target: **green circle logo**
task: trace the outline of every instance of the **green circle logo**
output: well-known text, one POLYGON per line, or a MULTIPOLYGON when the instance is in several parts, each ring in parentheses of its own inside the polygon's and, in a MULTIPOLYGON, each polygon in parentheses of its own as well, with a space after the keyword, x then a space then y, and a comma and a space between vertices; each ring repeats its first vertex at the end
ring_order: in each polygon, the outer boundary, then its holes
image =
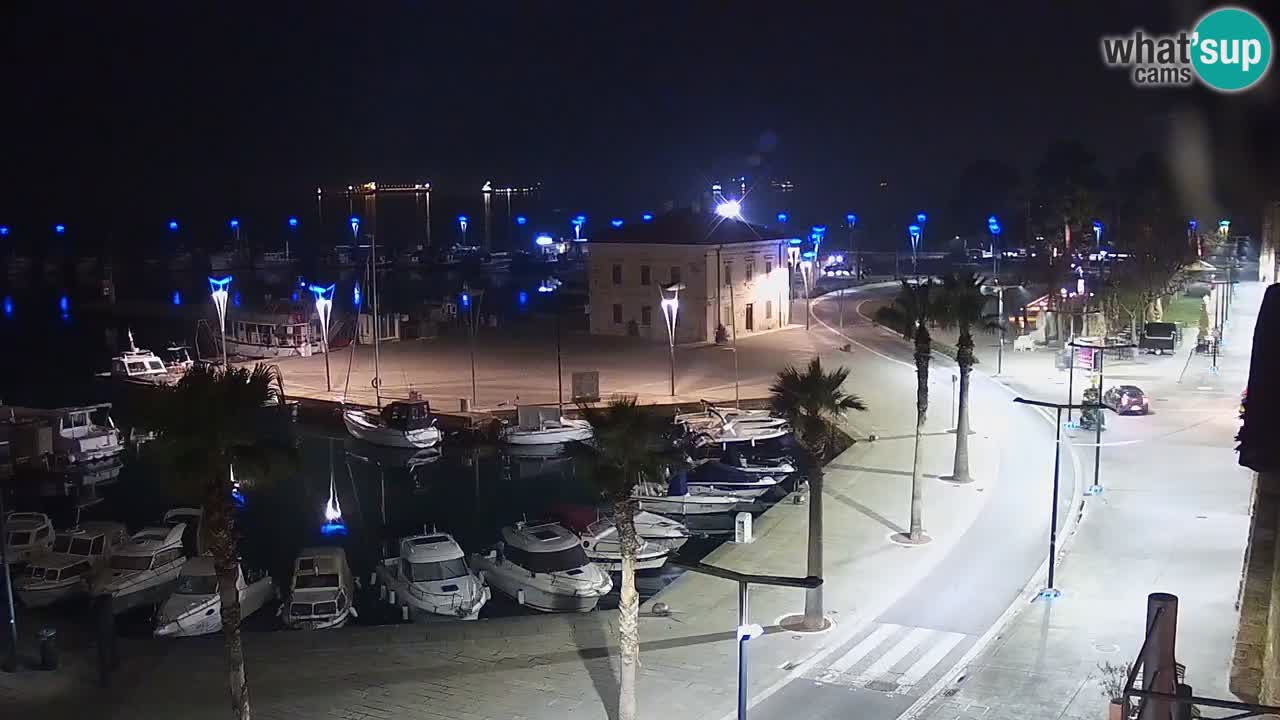
POLYGON ((1238 92, 1252 87, 1266 75, 1272 56, 1272 40, 1267 26, 1252 12, 1237 7, 1226 7, 1213 10, 1202 17, 1193 30, 1192 63, 1200 79, 1210 88, 1224 92, 1238 92))

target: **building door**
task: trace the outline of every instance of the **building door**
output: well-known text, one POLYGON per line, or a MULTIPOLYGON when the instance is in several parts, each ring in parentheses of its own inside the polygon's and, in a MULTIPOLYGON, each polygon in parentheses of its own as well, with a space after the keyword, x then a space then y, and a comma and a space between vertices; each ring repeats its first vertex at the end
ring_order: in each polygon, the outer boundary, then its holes
POLYGON ((745 330, 751 333, 754 329, 754 304, 748 303, 745 307, 745 330))

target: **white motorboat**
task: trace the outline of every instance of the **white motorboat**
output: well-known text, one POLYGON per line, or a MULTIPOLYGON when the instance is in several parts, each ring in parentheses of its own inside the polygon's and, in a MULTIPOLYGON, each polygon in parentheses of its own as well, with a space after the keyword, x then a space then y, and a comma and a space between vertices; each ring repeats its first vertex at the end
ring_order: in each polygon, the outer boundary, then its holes
POLYGON ((780 425, 764 425, 742 424, 736 421, 731 421, 719 426, 690 431, 696 448, 718 445, 726 448, 732 444, 745 443, 754 447, 758 442, 781 438, 791 433, 791 428, 784 423, 780 425))
POLYGON ((51 551, 34 556, 22 576, 15 579, 15 590, 25 606, 31 608, 44 607, 65 599, 86 594, 92 574, 100 568, 111 554, 128 537, 124 525, 116 522, 85 522, 76 528, 56 533, 51 551))
MULTIPOLYGON (((171 595, 162 605, 157 615, 154 633, 155 637, 191 637, 218 632, 222 627, 219 581, 212 556, 201 556, 190 560, 184 565, 171 595)), ((236 581, 242 618, 247 618, 265 605, 275 594, 270 575, 265 573, 252 573, 247 577, 240 565, 236 581)))
POLYGON ((643 510, 639 510, 634 513, 634 522, 638 535, 653 544, 665 547, 673 553, 679 550, 688 540, 691 536, 690 530, 683 524, 657 514, 643 510))
POLYGON ((184 527, 182 541, 185 554, 192 557, 203 555, 208 551, 206 539, 203 530, 203 508, 178 507, 166 511, 162 519, 162 525, 171 528, 183 523, 184 527))
POLYGON ((286 626, 298 629, 326 629, 342 627, 356 612, 351 603, 354 589, 354 582, 345 551, 339 547, 324 546, 303 548, 295 562, 290 587, 290 594, 283 613, 283 620, 286 626))
POLYGON ((529 427, 516 426, 505 429, 502 434, 503 441, 511 445, 555 445, 578 441, 585 441, 593 438, 593 429, 588 420, 561 417, 553 420, 544 420, 535 426, 529 427))
POLYGON ((696 496, 714 496, 731 497, 746 501, 754 500, 762 496, 779 484, 782 480, 765 476, 757 478, 752 478, 742 483, 719 483, 712 481, 701 482, 693 479, 689 479, 689 494, 696 496))
POLYGON ((10 563, 19 564, 26 562, 34 556, 49 550, 54 542, 54 533, 52 523, 46 514, 34 512, 12 512, 5 515, 5 555, 10 563))
POLYGON ((10 406, 0 406, 0 418, 13 422, 43 422, 52 429, 52 445, 50 449, 54 464, 58 466, 75 465, 110 460, 121 454, 124 448, 118 431, 110 416, 111 403, 102 403, 92 405, 51 409, 29 408, 10 406))
POLYGON ((703 410, 689 413, 679 413, 674 416, 674 424, 700 428, 708 426, 716 426, 732 421, 737 421, 749 424, 767 425, 772 424, 785 424, 785 419, 773 417, 768 410, 750 410, 724 406, 718 406, 708 401, 702 400, 703 410))
POLYGON ((150 386, 160 386, 172 384, 194 365, 186 346, 174 344, 167 348, 163 359, 158 355, 147 349, 137 348, 131 330, 127 334, 130 348, 112 358, 110 371, 99 374, 117 381, 135 385, 150 386))
MULTIPOLYGON (((582 533, 582 545, 589 559, 605 570, 611 572, 620 572, 622 568, 622 543, 613 517, 601 519, 587 526, 582 533)), ((673 552, 669 547, 652 543, 638 535, 635 571, 655 570, 662 567, 673 552)))
POLYGON ((469 620, 476 619, 480 610, 492 596, 483 576, 469 567, 462 549, 451 535, 439 531, 405 537, 400 540, 398 557, 385 559, 375 570, 379 580, 390 590, 396 593, 397 599, 414 610, 433 615, 469 620))
POLYGON ((744 499, 708 491, 695 494, 690 492, 686 475, 682 472, 671 477, 668 487, 664 488, 657 484, 641 483, 636 486, 632 496, 639 502, 640 509, 664 515, 694 515, 733 512, 744 499))
POLYGON ((110 595, 113 599, 113 609, 117 614, 136 607, 156 604, 165 598, 187 560, 183 547, 184 524, 180 523, 172 527, 148 527, 134 534, 112 554, 105 567, 94 575, 91 585, 91 595, 96 596, 110 595))
POLYGON ((355 438, 376 445, 406 448, 430 448, 440 443, 441 434, 431 417, 428 403, 423 400, 391 402, 379 412, 350 408, 343 409, 343 419, 348 432, 355 438))
POLYGON ((595 608, 600 598, 612 590, 613 585, 608 573, 589 560, 577 535, 558 523, 528 524, 521 522, 502 529, 502 541, 483 554, 473 555, 472 566, 482 571, 488 583, 521 604, 546 612, 589 612, 595 608))

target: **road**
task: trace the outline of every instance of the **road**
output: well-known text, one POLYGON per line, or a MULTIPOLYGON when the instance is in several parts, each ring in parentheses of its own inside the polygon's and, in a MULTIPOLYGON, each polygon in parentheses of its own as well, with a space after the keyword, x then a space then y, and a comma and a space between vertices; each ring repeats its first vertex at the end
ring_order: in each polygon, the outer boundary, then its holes
MULTIPOLYGON (((945 559, 871 623, 841 641, 825 659, 766 697, 758 699, 753 718, 794 718, 796 707, 805 707, 805 718, 848 718, 851 707, 865 720, 894 720, 916 704, 975 648, 1018 598, 1046 559, 1052 496, 1053 425, 1035 409, 1013 404, 1009 390, 978 373, 973 373, 971 419, 975 433, 1001 433, 998 476, 983 479, 983 489, 990 497, 971 526, 958 538, 938 538, 953 543, 945 559)), ((909 345, 868 322, 854 310, 862 300, 894 293, 895 288, 853 290, 845 300, 843 333, 852 344, 850 364, 859 378, 915 372, 909 345)), ((949 413, 954 363, 939 357, 931 364, 932 413, 949 413)), ((1070 452, 1063 452, 1059 500, 1059 527, 1066 523, 1077 473, 1070 452)), ((838 332, 839 302, 829 298, 814 303, 814 332, 838 332)), ((929 478, 925 492, 945 492, 946 482, 929 478)))

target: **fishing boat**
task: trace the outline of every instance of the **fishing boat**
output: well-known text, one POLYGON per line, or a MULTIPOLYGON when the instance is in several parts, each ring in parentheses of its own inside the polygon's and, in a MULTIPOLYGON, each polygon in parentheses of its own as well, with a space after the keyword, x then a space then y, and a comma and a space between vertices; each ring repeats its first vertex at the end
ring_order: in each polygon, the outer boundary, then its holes
POLYGON ((353 576, 344 550, 339 547, 324 546, 303 548, 295 562, 291 579, 289 597, 284 606, 283 619, 286 626, 297 629, 328 629, 341 627, 357 613, 351 603, 354 587, 353 576))
POLYGON ((28 561, 34 556, 48 551, 52 546, 54 539, 53 525, 47 514, 35 512, 12 512, 5 515, 4 522, 6 535, 4 539, 5 545, 5 556, 11 564, 20 564, 28 561))
POLYGON ((711 492, 699 493, 690 493, 686 474, 681 472, 672 476, 666 488, 650 483, 641 483, 636 486, 633 496, 638 502, 641 509, 664 515, 691 515, 725 513, 735 511, 744 499, 729 495, 711 492))
POLYGON ((344 423, 349 433, 355 438, 376 445, 405 448, 431 448, 440 442, 441 434, 430 414, 429 404, 423 399, 391 402, 379 411, 345 408, 343 412, 344 423))
POLYGON ((51 428, 51 446, 48 453, 54 466, 61 467, 111 460, 122 453, 124 447, 120 439, 120 434, 110 416, 111 403, 100 403, 91 405, 50 409, 0 406, 0 419, 12 422, 40 422, 51 428))
POLYGON ((152 351, 136 347, 131 330, 128 334, 130 348, 112 358, 110 370, 104 375, 114 380, 131 384, 148 386, 165 385, 173 381, 173 374, 165 362, 152 351))
POLYGON ((587 558, 579 537, 560 524, 554 522, 535 524, 521 522, 502 528, 502 541, 484 553, 473 555, 472 566, 482 571, 487 582, 522 605, 546 612, 589 612, 595 608, 600 598, 612 590, 613 584, 607 573, 587 558))
POLYGON ((172 527, 148 527, 134 534, 112 554, 105 567, 95 573, 91 583, 91 595, 96 596, 111 596, 113 609, 117 614, 136 607, 156 604, 165 598, 187 560, 183 547, 184 524, 180 523, 172 527))
POLYGON ((396 594, 397 601, 416 611, 435 616, 451 617, 466 620, 474 620, 492 595, 482 574, 470 568, 461 547, 450 534, 439 532, 426 532, 400 539, 398 557, 385 559, 375 570, 380 582, 396 594))
POLYGON ((44 607, 69 598, 87 594, 92 574, 100 569, 116 548, 124 542, 127 536, 125 525, 115 522, 85 522, 74 528, 56 533, 51 551, 34 556, 21 577, 15 578, 15 591, 25 606, 29 608, 44 607))
MULTIPOLYGON (((154 633, 155 637, 190 637, 218 632, 222 627, 219 580, 212 556, 201 556, 190 560, 183 566, 173 591, 157 613, 154 633)), ((251 572, 247 577, 242 566, 238 564, 236 581, 242 618, 247 618, 260 609, 276 595, 269 574, 251 572)))

